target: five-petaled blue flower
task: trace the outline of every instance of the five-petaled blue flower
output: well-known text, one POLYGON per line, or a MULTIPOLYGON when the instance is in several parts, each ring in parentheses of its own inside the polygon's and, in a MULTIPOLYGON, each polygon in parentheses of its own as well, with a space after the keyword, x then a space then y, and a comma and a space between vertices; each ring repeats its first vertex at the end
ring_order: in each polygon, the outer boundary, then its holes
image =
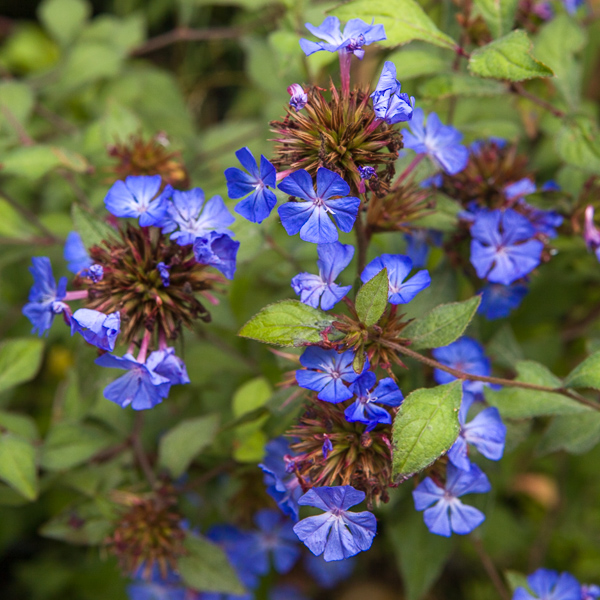
POLYGON ((464 504, 457 498, 470 493, 484 493, 489 492, 491 488, 488 478, 476 465, 472 464, 470 470, 462 470, 449 463, 447 467, 447 475, 445 487, 440 487, 429 477, 423 480, 412 493, 416 510, 420 511, 424 510, 424 521, 430 532, 445 537, 450 537, 452 532, 463 535, 471 532, 485 520, 485 515, 476 508, 464 504))
POLYGON ((107 210, 116 217, 126 218, 128 217, 135 218, 139 217, 139 224, 143 227, 159 225, 167 212, 168 204, 168 198, 172 192, 171 186, 167 185, 163 191, 159 193, 162 182, 161 175, 151 176, 128 176, 124 182, 120 180, 113 184, 104 200, 107 210))
MULTIPOLYGON (((314 391, 318 392, 318 399, 333 403, 338 403, 352 398, 353 394, 342 382, 353 383, 360 376, 354 370, 352 365, 355 354, 351 349, 339 354, 334 350, 327 350, 314 346, 309 346, 300 357, 300 362, 306 369, 296 370, 296 380, 299 386, 314 391)), ((363 371, 369 368, 369 361, 366 359, 363 371)))
POLYGON ((412 118, 414 103, 416 101, 405 93, 401 93, 401 84, 396 78, 396 66, 390 61, 386 61, 375 90, 371 95, 375 115, 389 124, 408 121, 412 118))
POLYGON ((336 173, 321 166, 317 172, 317 189, 315 194, 312 177, 306 170, 299 170, 292 173, 278 184, 279 189, 292 196, 302 198, 305 202, 288 202, 279 207, 278 211, 284 228, 289 235, 300 233, 300 238, 305 241, 319 244, 330 243, 338 241, 338 232, 328 216, 330 212, 338 226, 343 232, 351 231, 357 216, 360 203, 360 199, 348 195, 350 191, 349 185, 336 173))
POLYGON ((306 56, 322 50, 333 52, 341 51, 353 54, 361 60, 364 55, 363 46, 386 39, 383 25, 369 25, 358 18, 348 21, 342 34, 339 18, 330 16, 326 18, 318 28, 309 23, 305 24, 306 28, 316 37, 325 42, 315 42, 305 39, 300 39, 300 45, 306 56))
POLYGON ((519 307, 523 299, 528 294, 528 287, 521 283, 514 283, 508 286, 500 284, 487 284, 481 291, 481 301, 477 312, 490 320, 494 320, 507 317, 515 309, 519 307))
POLYGON ((78 310, 70 317, 71 335, 78 331, 87 342, 103 350, 110 352, 114 350, 116 339, 120 330, 120 312, 114 312, 108 315, 98 311, 90 309, 83 308, 78 310))
POLYGON ((225 170, 225 175, 227 182, 228 194, 231 199, 245 198, 235 206, 235 211, 251 222, 260 223, 268 217, 277 202, 275 194, 270 188, 276 188, 276 168, 261 154, 260 171, 255 159, 246 146, 236 152, 236 156, 241 164, 249 172, 247 173, 235 167, 231 167, 225 170))
POLYGON ((342 560, 355 555, 370 548, 376 532, 377 523, 374 515, 366 511, 357 513, 348 511, 349 508, 363 501, 365 497, 365 493, 349 486, 328 487, 324 486, 311 489, 299 499, 299 504, 314 506, 325 511, 322 515, 314 516, 303 519, 294 526, 294 531, 300 540, 304 542, 311 552, 317 556, 322 554, 325 561, 342 560))
POLYGON ((338 242, 328 244, 318 244, 317 249, 319 259, 317 263, 319 270, 319 275, 307 273, 301 273, 292 278, 291 285, 294 292, 300 296, 302 302, 315 308, 319 308, 319 302, 323 310, 329 310, 349 292, 352 286, 339 286, 334 282, 341 272, 351 261, 354 254, 354 247, 350 245, 344 245, 338 242))
POLYGON ((182 246, 194 243, 196 239, 214 230, 218 233, 232 233, 226 228, 236 220, 230 213, 220 196, 214 196, 204 205, 204 192, 200 187, 184 192, 176 190, 172 192, 171 200, 168 204, 166 214, 160 225, 164 234, 171 233, 170 238, 182 246))
POLYGON ((403 396, 396 383, 391 377, 381 379, 374 390, 373 388, 377 381, 376 375, 371 371, 367 371, 348 387, 357 398, 354 403, 347 407, 344 414, 347 421, 352 422, 359 422, 367 424, 366 431, 371 431, 379 424, 391 424, 392 420, 389 412, 376 404, 392 407, 398 407, 403 402, 403 396))
POLYGON ((63 254, 65 261, 67 261, 67 268, 74 273, 78 273, 90 267, 93 263, 93 262, 87 251, 79 233, 73 231, 68 234, 65 243, 63 254))
POLYGON ((266 455, 262 462, 258 466, 265 472, 264 483, 268 486, 266 490, 279 506, 283 513, 291 517, 294 521, 298 520, 299 507, 298 500, 302 493, 302 489, 296 475, 287 469, 287 457, 292 456, 288 441, 281 436, 272 440, 265 445, 266 455))
POLYGON ((531 223, 522 215, 511 209, 503 211, 483 209, 476 214, 474 223, 471 228, 471 262, 480 278, 485 279, 493 283, 499 283, 509 285, 529 273, 539 265, 544 244, 539 240, 533 238, 536 232, 531 223))
POLYGON ((503 454, 506 435, 506 428, 501 419, 498 409, 494 407, 484 408, 471 422, 465 423, 468 412, 474 401, 473 395, 464 394, 459 414, 459 421, 461 425, 460 435, 447 454, 450 461, 459 468, 465 470, 470 470, 470 463, 468 459, 468 453, 467 444, 471 444, 486 458, 496 461, 501 459, 503 454))
POLYGON ((233 279, 236 269, 236 260, 240 242, 232 239, 228 234, 212 231, 203 236, 196 238, 193 247, 195 257, 197 262, 201 264, 212 266, 218 270, 228 279, 233 279))
POLYGON ((527 577, 527 582, 534 595, 522 587, 517 587, 513 596, 513 600, 581 600, 582 596, 581 586, 575 577, 566 572, 560 574, 556 571, 542 568, 537 570, 532 574, 527 577))
POLYGON ((459 131, 451 126, 444 126, 436 113, 430 113, 427 120, 427 124, 424 123, 424 112, 420 107, 414 110, 410 125, 412 133, 408 131, 403 131, 404 141, 404 147, 412 149, 418 154, 427 154, 438 163, 449 174, 453 175, 463 170, 468 162, 468 149, 460 144, 463 136, 459 131))
POLYGON ((159 392, 163 397, 167 397, 172 385, 188 384, 190 381, 184 361, 175 355, 175 348, 166 348, 164 349, 155 351, 151 353, 146 362, 146 366, 160 376, 165 378, 169 381, 158 386, 159 392))
POLYGON ((29 294, 29 302, 23 307, 22 312, 33 324, 32 334, 36 332, 41 336, 51 327, 55 314, 59 314, 69 307, 62 301, 66 295, 67 277, 61 277, 57 285, 53 275, 50 259, 46 257, 33 257, 32 265, 29 269, 33 276, 34 282, 29 294))
POLYGON ((410 302, 417 294, 430 285, 431 279, 427 270, 418 271, 415 275, 406 281, 404 281, 412 268, 412 262, 409 257, 402 255, 383 254, 370 262, 365 268, 361 274, 361 281, 365 283, 370 280, 386 267, 387 271, 389 284, 388 301, 392 304, 404 304, 410 302))

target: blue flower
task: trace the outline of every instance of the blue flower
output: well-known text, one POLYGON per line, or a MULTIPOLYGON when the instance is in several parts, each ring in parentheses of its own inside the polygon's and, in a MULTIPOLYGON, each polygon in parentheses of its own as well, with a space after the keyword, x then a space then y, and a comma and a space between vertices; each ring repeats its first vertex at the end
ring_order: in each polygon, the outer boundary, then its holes
MULTIPOLYGON (((360 374, 355 373, 352 365, 355 354, 351 349, 339 354, 334 350, 327 350, 314 346, 309 346, 300 357, 300 362, 306 369, 296 371, 296 380, 299 386, 314 391, 318 392, 318 399, 333 403, 338 403, 352 398, 353 394, 342 382, 354 383, 360 374)), ((363 371, 368 369, 369 363, 366 359, 363 371)))
POLYGON ((190 381, 184 361, 175 355, 175 348, 165 348, 165 349, 152 352, 146 361, 147 368, 158 375, 169 380, 163 383, 158 386, 159 394, 163 397, 167 397, 172 385, 188 384, 190 381))
POLYGON ((424 124, 424 111, 420 108, 416 108, 410 123, 411 132, 403 131, 404 147, 412 149, 418 154, 426 154, 439 163, 447 173, 453 175, 463 170, 468 162, 468 149, 460 144, 463 136, 460 132, 451 126, 444 126, 436 113, 430 113, 427 120, 427 125, 424 124))
POLYGON ((67 264, 67 268, 74 273, 78 273, 86 269, 91 266, 93 262, 86 249, 79 233, 75 232, 70 232, 67 236, 63 252, 63 256, 67 264))
POLYGON ((322 554, 325 561, 343 560, 369 549, 376 533, 377 523, 373 514, 366 511, 357 513, 348 511, 349 508, 363 501, 366 493, 357 490, 350 486, 323 487, 311 489, 299 499, 299 504, 313 506, 324 510, 323 514, 306 518, 297 523, 294 527, 294 531, 300 540, 304 542, 311 552, 317 556, 322 554))
POLYGON ((169 287, 170 283, 170 266, 161 261, 161 262, 157 263, 157 267, 156 267, 158 271, 162 281, 163 287, 169 287))
POLYGON ((333 449, 333 445, 329 437, 325 437, 328 434, 324 434, 324 439, 322 447, 322 451, 323 457, 326 460, 329 454, 333 449))
POLYGON ((182 246, 194 243, 195 239, 214 230, 219 233, 232 233, 226 228, 236 220, 229 212, 221 196, 214 196, 204 205, 204 192, 200 187, 185 192, 173 191, 164 219, 160 223, 163 233, 171 233, 170 238, 182 246))
POLYGON ((382 254, 381 256, 374 259, 366 266, 361 275, 361 281, 365 283, 370 280, 382 270, 386 267, 387 271, 389 284, 388 301, 392 304, 404 304, 409 302, 421 291, 430 285, 431 279, 427 270, 422 270, 406 281, 404 281, 412 268, 412 262, 409 257, 402 255, 382 254))
POLYGON ((361 199, 347 195, 350 191, 349 185, 337 174, 321 166, 317 172, 317 190, 315 194, 311 175, 305 170, 299 170, 292 173, 279 184, 279 189, 290 195, 304 199, 304 202, 288 202, 279 207, 278 211, 284 228, 289 235, 300 233, 300 238, 305 241, 320 244, 338 241, 338 233, 335 227, 327 215, 331 213, 338 227, 344 232, 351 231, 357 216, 361 199))
POLYGON ((128 176, 124 182, 120 180, 113 184, 104 200, 107 210, 116 217, 127 218, 139 218, 139 224, 143 227, 157 225, 161 222, 167 211, 168 203, 167 199, 173 190, 168 184, 163 191, 159 193, 162 182, 161 175, 151 176, 128 176))
POLYGON ((594 585, 582 585, 581 590, 581 600, 597 600, 600 596, 600 586, 594 585))
POLYGON ((33 324, 32 334, 37 331, 40 337, 51 327, 55 314, 59 314, 69 307, 62 301, 66 295, 67 277, 61 277, 57 285, 53 275, 52 267, 48 257, 33 257, 32 264, 29 270, 33 276, 34 282, 29 294, 29 302, 23 307, 22 312, 33 324))
POLYGON ((536 192, 536 187, 532 180, 528 178, 524 178, 516 182, 508 185, 504 187, 504 194, 508 200, 513 200, 536 192))
POLYGON ((276 168, 261 154, 260 172, 256 161, 248 148, 244 147, 236 152, 236 156, 248 173, 234 167, 229 168, 224 171, 227 182, 228 194, 231 199, 237 199, 248 196, 236 205, 235 211, 251 222, 260 223, 268 217, 277 202, 276 194, 268 188, 276 187, 276 168))
POLYGON ((471 262, 480 278, 487 278, 490 282, 508 285, 528 274, 539 265, 544 244, 540 241, 532 238, 536 233, 532 224, 522 215, 509 208, 504 211, 483 209, 477 213, 474 223, 471 228, 471 262))
POLYGON ((352 53, 360 59, 364 56, 363 46, 386 39, 385 31, 382 25, 369 25, 360 19, 352 19, 348 21, 342 34, 340 28, 340 20, 336 17, 327 17, 318 28, 306 22, 305 27, 317 38, 324 40, 324 42, 315 42, 305 39, 300 39, 300 45, 306 56, 322 50, 331 52, 344 51, 348 53, 352 53))
POLYGON ((358 168, 359 174, 362 180, 369 180, 375 176, 376 178, 376 171, 374 167, 370 166, 360 166, 359 164, 358 168))
MULTIPOLYGON (((491 362, 485 355, 484 348, 475 339, 464 336, 446 346, 432 350, 433 357, 439 362, 451 368, 475 375, 487 376, 491 374, 491 362)), ((480 397, 483 391, 484 382, 465 380, 462 387, 464 391, 480 397)), ((433 375, 436 382, 440 384, 445 384, 457 380, 454 376, 439 369, 434 369, 433 375)))
POLYGON ((317 249, 319 259, 317 263, 319 270, 319 276, 308 273, 300 273, 292 279, 291 286, 296 294, 300 295, 301 302, 318 309, 320 300, 322 310, 329 310, 349 292, 352 286, 340 286, 334 283, 341 271, 349 265, 354 254, 354 247, 350 245, 344 245, 338 242, 327 244, 318 244, 317 249))
POLYGON ((401 89, 401 84, 396 78, 396 68, 393 62, 386 61, 375 90, 371 95, 375 115, 390 125, 395 123, 408 121, 412 118, 414 103, 416 101, 405 93, 400 93, 401 89))
POLYGON ((301 85, 295 83, 287 87, 287 91, 291 97, 289 103, 290 106, 297 112, 304 108, 308 101, 308 97, 301 85))
POLYGON ((488 478, 476 465, 472 465, 469 471, 459 469, 449 462, 447 466, 447 475, 445 487, 440 487, 429 477, 423 480, 412 493, 416 510, 420 511, 424 510, 424 521, 430 532, 445 537, 450 537, 452 532, 463 535, 471 532, 485 520, 485 515, 477 509, 462 503, 458 498, 469 493, 487 493, 491 488, 488 478))
POLYGON ((576 13, 577 9, 585 4, 585 0, 561 0, 567 12, 572 15, 576 13))
POLYGON ((143 363, 138 362, 131 354, 126 354, 122 357, 115 356, 110 354, 105 354, 95 359, 95 364, 105 367, 127 370, 126 374, 109 384, 104 390, 104 397, 124 408, 130 405, 135 410, 142 410, 149 409, 160 403, 167 395, 164 385, 170 383, 168 378, 160 375, 143 363))
POLYGON ((307 571, 323 589, 331 589, 341 582, 346 581, 355 569, 357 559, 351 558, 341 561, 327 562, 321 557, 316 556, 312 554, 307 554, 304 564, 307 571))
POLYGON ((344 415, 348 422, 359 422, 367 424, 366 431, 371 431, 379 424, 391 424, 391 414, 385 409, 375 404, 382 404, 386 406, 395 407, 399 406, 403 400, 403 396, 396 383, 391 377, 381 379, 374 390, 377 379, 375 373, 367 371, 351 384, 349 389, 356 397, 355 402, 346 408, 344 415))
POLYGON ((470 394, 464 394, 459 414, 459 421, 461 425, 460 435, 448 452, 448 459, 457 467, 464 470, 470 470, 467 444, 471 444, 486 458, 496 461, 501 459, 503 454, 506 435, 506 427, 503 423, 497 408, 489 407, 483 410, 469 423, 465 423, 467 414, 474 400, 470 394))
POLYGON ((288 441, 282 437, 277 437, 265 445, 266 455, 262 462, 258 466, 265 472, 264 483, 268 486, 267 491, 276 502, 284 514, 290 516, 294 521, 298 520, 299 507, 298 500, 302 493, 300 484, 295 474, 286 468, 288 463, 286 459, 292 455, 288 441))
POLYGON ((555 181, 553 180, 549 180, 542 184, 541 189, 542 192, 548 192, 561 191, 561 186, 555 181))
POLYGON ((87 342, 103 350, 110 352, 114 350, 116 339, 120 330, 120 312, 114 312, 108 315, 98 311, 90 309, 83 308, 78 310, 70 317, 71 335, 78 331, 87 342))
POLYGON ((236 269, 236 260, 240 242, 233 240, 228 234, 211 231, 204 236, 196 238, 193 248, 196 261, 200 264, 212 266, 218 270, 228 279, 233 279, 236 269))
POLYGON ((440 246, 442 242, 442 233, 438 231, 423 229, 417 229, 403 235, 407 243, 406 254, 412 261, 412 266, 415 268, 422 267, 426 265, 430 250, 430 244, 440 246))
POLYGON ((130 600, 186 600, 186 592, 185 588, 181 586, 179 578, 175 573, 169 571, 166 577, 162 576, 157 565, 154 565, 152 571, 151 578, 148 582, 140 577, 141 569, 136 575, 137 581, 127 586, 127 593, 130 600))
POLYGON ((517 587, 513 596, 513 600, 581 600, 582 596, 581 586, 575 577, 566 572, 560 574, 556 571, 542 568, 537 570, 526 578, 530 588, 535 595, 530 594, 524 587, 517 587))
POLYGON ((523 299, 528 294, 528 287, 521 283, 514 283, 508 286, 500 284, 487 284, 481 291, 481 301, 477 312, 490 320, 508 317, 513 310, 519 307, 523 299))
POLYGON ((93 264, 85 271, 82 274, 90 278, 93 283, 96 283, 102 280, 104 275, 104 270, 102 265, 97 264, 93 264))

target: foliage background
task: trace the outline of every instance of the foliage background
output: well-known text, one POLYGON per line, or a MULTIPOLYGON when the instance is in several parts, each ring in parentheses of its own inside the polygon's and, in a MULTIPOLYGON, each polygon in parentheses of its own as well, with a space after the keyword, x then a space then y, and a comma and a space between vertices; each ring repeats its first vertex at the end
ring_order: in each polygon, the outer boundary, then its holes
MULTIPOLYGON (((0 596, 17 600, 85 600, 126 598, 125 584, 113 559, 100 554, 96 545, 107 534, 109 490, 137 482, 129 455, 88 468, 89 458, 124 439, 132 429, 132 414, 101 398, 107 376, 92 366, 93 353, 57 325, 43 344, 29 335, 30 325, 20 312, 31 284, 27 268, 31 256, 49 255, 57 275, 66 275, 61 242, 73 228, 71 210, 74 201, 101 211, 113 163, 106 146, 140 133, 148 137, 164 131, 173 149, 180 151, 194 185, 227 198, 223 169, 236 163, 233 152, 242 146, 270 156, 268 121, 279 117, 289 97, 285 87, 294 82, 326 84, 337 68, 335 56, 323 52, 307 60, 298 48, 304 22, 319 23, 334 3, 300 0, 152 0, 5 2, 0 18, 0 339, 26 339, 19 347, 0 345, 0 431, 17 430, 34 442, 43 472, 30 501, 0 483, 0 596), (75 531, 67 525, 72 514, 87 514, 91 525, 75 531), (200 39, 176 42, 160 36, 192 31, 200 39)), ((215 468, 223 472, 181 500, 188 516, 204 526, 227 518, 231 511, 242 521, 262 497, 262 475, 257 467, 266 440, 283 432, 300 409, 300 400, 283 403, 290 393, 276 387, 289 364, 258 344, 235 337, 240 327, 265 304, 290 296, 289 279, 315 261, 310 245, 287 237, 274 217, 258 227, 239 218, 233 228, 241 244, 238 272, 227 296, 212 310, 213 322, 187 334, 179 349, 193 381, 146 415, 144 443, 155 454, 157 437, 186 419, 212 414, 222 427, 196 459, 190 478, 215 468)), ((509 448, 502 462, 486 466, 494 491, 476 503, 489 517, 480 531, 482 542, 499 569, 528 573, 540 566, 570 571, 582 581, 600 582, 600 481, 598 477, 600 422, 588 422, 587 438, 577 443, 582 421, 561 421, 574 442, 548 434, 553 412, 541 410, 536 420, 509 419, 509 448)), ((454 102, 454 123, 469 141, 494 134, 518 142, 541 180, 555 176, 571 197, 562 201, 568 213, 591 170, 600 171, 587 154, 568 155, 572 146, 560 144, 561 120, 522 98, 488 90, 447 96, 437 76, 451 69, 452 54, 415 41, 399 50, 372 50, 352 74, 356 82, 374 82, 384 58, 395 61, 403 87, 423 108, 445 114, 454 102)), ((498 371, 512 375, 518 359, 535 360, 562 377, 600 343, 593 311, 600 299, 598 263, 577 236, 557 240, 558 255, 536 277, 523 307, 507 322, 474 321, 471 332, 484 341, 498 371)), ((431 599, 496 598, 470 539, 443 540, 427 533, 404 485, 379 512, 380 529, 374 548, 362 558, 353 579, 328 597, 397 598, 400 584, 410 600, 427 591, 431 599)), ((600 25, 594 21, 546 42, 536 37, 536 57, 559 64, 558 96, 545 80, 535 80, 528 89, 553 98, 563 109, 598 119, 600 25)), ((409 307, 416 317, 438 303, 472 296, 469 284, 447 268, 437 250, 429 262, 435 284, 409 307)), ((459 36, 452 1, 429 2, 427 11, 449 35, 459 36)), ((432 380, 409 361, 400 384, 405 393, 432 380)), ((376 238, 371 253, 404 250, 401 234, 376 238)))

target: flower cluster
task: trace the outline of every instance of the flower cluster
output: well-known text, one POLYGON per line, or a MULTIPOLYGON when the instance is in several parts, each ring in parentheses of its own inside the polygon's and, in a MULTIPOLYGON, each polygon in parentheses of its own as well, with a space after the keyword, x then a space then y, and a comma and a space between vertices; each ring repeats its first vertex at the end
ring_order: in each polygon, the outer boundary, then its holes
POLYGON ((519 586, 515 591, 512 600, 594 600, 600 597, 600 586, 594 585, 581 585, 575 577, 568 572, 558 573, 557 571, 541 568, 527 577, 527 582, 529 589, 519 586))

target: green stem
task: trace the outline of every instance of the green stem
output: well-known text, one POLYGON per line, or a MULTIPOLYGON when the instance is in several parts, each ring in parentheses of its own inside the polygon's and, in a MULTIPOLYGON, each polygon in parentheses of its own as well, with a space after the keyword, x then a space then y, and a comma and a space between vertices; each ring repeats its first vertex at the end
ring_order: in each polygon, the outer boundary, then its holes
POLYGON ((483 567, 502 600, 511 600, 511 595, 509 591, 506 587, 492 560, 486 551, 480 539, 471 534, 469 537, 481 562, 483 567))

